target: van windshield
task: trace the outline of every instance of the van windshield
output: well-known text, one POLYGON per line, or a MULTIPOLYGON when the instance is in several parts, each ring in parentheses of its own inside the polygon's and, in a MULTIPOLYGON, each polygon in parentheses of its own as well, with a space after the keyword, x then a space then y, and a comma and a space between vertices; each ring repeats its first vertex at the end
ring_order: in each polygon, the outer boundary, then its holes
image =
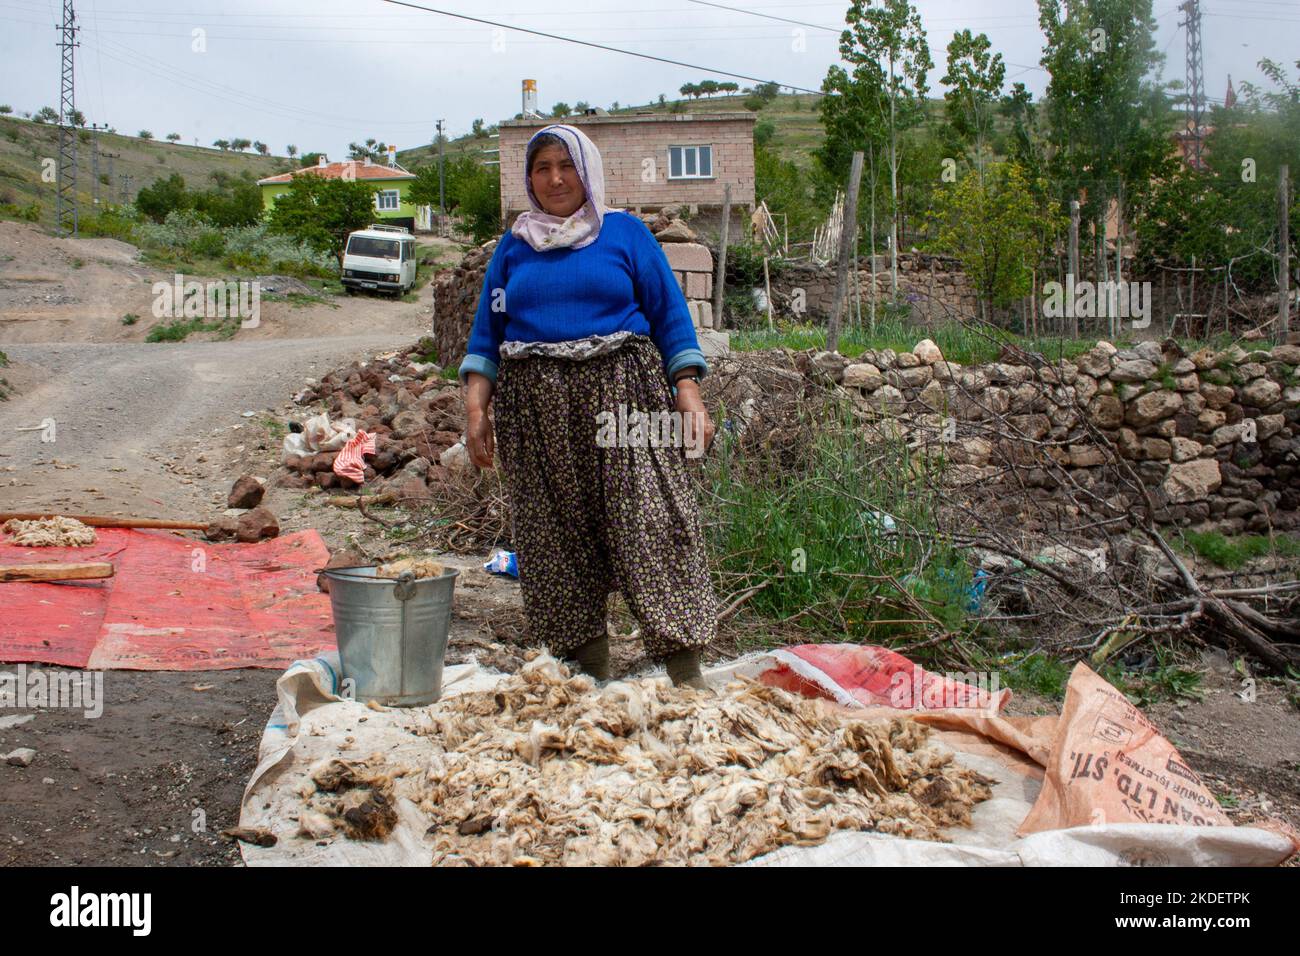
POLYGON ((347 253, 351 255, 374 258, 393 259, 399 259, 399 244, 397 240, 382 239, 362 236, 353 236, 349 241, 347 253))

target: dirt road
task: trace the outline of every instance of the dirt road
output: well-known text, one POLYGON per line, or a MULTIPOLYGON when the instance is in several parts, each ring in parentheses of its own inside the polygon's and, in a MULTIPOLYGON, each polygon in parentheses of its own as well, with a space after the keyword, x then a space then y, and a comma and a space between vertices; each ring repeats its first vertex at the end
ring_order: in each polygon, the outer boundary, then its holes
POLYGON ((388 333, 313 339, 269 339, 171 344, 81 344, 8 345, 4 348, 16 366, 5 374, 19 392, 0 406, 0 510, 66 509, 78 513, 112 513, 192 519, 219 514, 232 479, 232 462, 210 461, 211 481, 203 474, 177 474, 173 465, 198 446, 234 444, 248 424, 283 415, 288 397, 305 381, 371 352, 410 344, 413 335, 388 333), (53 441, 46 431, 16 431, 53 420, 53 441))

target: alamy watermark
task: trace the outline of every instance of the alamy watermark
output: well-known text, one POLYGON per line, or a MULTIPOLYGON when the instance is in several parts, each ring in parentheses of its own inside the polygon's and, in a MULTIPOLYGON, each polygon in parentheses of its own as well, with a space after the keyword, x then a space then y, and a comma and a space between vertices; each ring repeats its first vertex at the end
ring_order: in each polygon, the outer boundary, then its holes
POLYGON ((1075 282, 1073 276, 1067 274, 1065 284, 1054 281, 1043 283, 1042 315, 1047 318, 1091 318, 1108 317, 1133 320, 1132 327, 1136 329, 1147 328, 1151 323, 1152 300, 1151 283, 1147 281, 1139 282, 1108 280, 1101 282, 1082 280, 1075 282))
POLYGON ((914 668, 911 672, 899 671, 893 674, 890 680, 889 702, 892 707, 911 710, 962 709, 977 709, 997 713, 1001 687, 999 674, 995 672, 976 672, 941 674, 924 672, 919 668, 914 668))
POLYGON ((18 664, 16 671, 0 671, 0 708, 29 709, 41 708, 81 710, 86 718, 94 719, 102 716, 104 701, 104 675, 102 671, 29 670, 25 664, 18 664))
POLYGON ((596 414, 598 427, 595 444, 602 448, 625 447, 684 447, 687 458, 699 458, 705 453, 703 445, 703 415, 698 412, 628 410, 626 403, 620 403, 616 412, 606 410, 596 414))
POLYGON ((155 318, 201 318, 210 319, 239 318, 241 328, 257 328, 260 324, 260 282, 256 280, 223 281, 217 280, 204 283, 194 280, 186 280, 183 275, 178 273, 171 284, 164 281, 155 282, 152 287, 153 298, 152 313, 155 318))

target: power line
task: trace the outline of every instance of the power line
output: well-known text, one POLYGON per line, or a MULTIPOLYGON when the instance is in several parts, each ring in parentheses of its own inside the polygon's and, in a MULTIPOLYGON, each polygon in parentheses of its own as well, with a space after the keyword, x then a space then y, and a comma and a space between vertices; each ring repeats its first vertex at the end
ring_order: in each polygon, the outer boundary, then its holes
POLYGON ((56 196, 56 219, 59 230, 64 234, 78 235, 78 215, 76 186, 77 174, 77 143, 74 74, 74 50, 79 45, 76 40, 78 29, 72 0, 63 0, 63 13, 58 46, 61 50, 61 94, 60 98, 58 162, 56 196))
MULTIPOLYGON (((525 33, 612 52, 728 77, 760 83, 772 82, 760 78, 637 52, 573 38, 470 16, 411 3, 404 0, 383 0, 383 2, 396 6, 405 7, 525 33)), ((822 91, 804 88, 782 83, 778 85, 791 90, 819 95, 825 95, 822 91)))

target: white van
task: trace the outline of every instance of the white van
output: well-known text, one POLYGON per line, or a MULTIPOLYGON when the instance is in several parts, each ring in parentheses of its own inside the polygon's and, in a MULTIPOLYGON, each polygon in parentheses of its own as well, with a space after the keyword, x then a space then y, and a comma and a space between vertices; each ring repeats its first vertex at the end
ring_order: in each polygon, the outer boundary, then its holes
POLYGON ((409 231, 401 227, 372 224, 365 229, 350 233, 345 248, 341 280, 349 295, 359 290, 389 291, 398 298, 415 285, 417 270, 415 239, 409 231))

